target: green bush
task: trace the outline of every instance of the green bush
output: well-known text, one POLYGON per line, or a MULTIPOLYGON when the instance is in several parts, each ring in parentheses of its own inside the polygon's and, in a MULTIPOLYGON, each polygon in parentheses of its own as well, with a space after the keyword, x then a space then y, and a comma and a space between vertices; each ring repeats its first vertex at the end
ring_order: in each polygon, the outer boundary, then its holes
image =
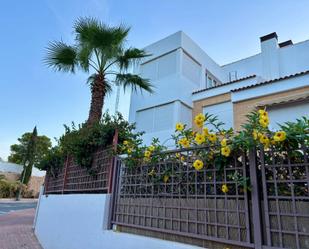
MULTIPOLYGON (((6 179, 5 178, 4 176, 0 176, 0 198, 14 198, 18 189, 20 182, 18 181, 10 181, 6 179)), ((26 185, 22 185, 22 196, 26 195, 29 199, 29 197, 34 197, 32 192, 32 196, 31 196, 30 192, 32 191, 28 191, 26 185)))
POLYGON ((40 169, 49 171, 53 176, 57 176, 59 168, 63 167, 66 156, 68 155, 72 156, 77 164, 83 167, 90 168, 92 164, 93 154, 98 148, 105 148, 112 145, 114 135, 116 130, 118 130, 118 143, 123 143, 123 141, 134 138, 141 133, 133 134, 135 126, 124 119, 122 115, 119 113, 114 116, 105 113, 100 122, 91 125, 83 124, 76 126, 73 122, 71 127, 65 125, 65 134, 58 139, 58 145, 52 148, 37 166, 40 169))

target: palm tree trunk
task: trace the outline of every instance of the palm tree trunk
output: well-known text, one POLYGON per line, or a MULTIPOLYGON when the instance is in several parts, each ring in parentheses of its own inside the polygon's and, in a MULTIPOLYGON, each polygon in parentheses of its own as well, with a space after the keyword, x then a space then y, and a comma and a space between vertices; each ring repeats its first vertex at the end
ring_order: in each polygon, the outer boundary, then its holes
POLYGON ((102 116, 102 112, 104 101, 106 91, 105 88, 105 83, 104 76, 102 75, 97 75, 97 76, 93 83, 91 87, 91 103, 90 107, 89 116, 87 122, 88 125, 91 125, 99 121, 101 121, 100 120, 102 116))

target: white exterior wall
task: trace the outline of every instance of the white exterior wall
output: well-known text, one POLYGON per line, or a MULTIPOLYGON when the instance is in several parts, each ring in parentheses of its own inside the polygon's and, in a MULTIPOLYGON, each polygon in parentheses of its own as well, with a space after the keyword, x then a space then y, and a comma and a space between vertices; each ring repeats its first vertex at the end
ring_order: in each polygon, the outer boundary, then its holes
POLYGON ((283 105, 275 107, 271 107, 267 109, 269 114, 270 122, 269 128, 272 130, 276 130, 280 128, 278 124, 283 124, 288 121, 295 122, 297 118, 298 119, 299 119, 304 116, 308 118, 309 118, 309 103, 308 101, 304 103, 299 103, 291 105, 283 105))
POLYGON ((307 86, 309 85, 309 74, 305 74, 300 76, 278 81, 263 85, 257 86, 255 87, 242 90, 243 91, 232 92, 231 96, 232 102, 236 102, 254 98, 257 97, 263 96, 290 90, 307 86))
POLYGON ((197 249, 201 247, 192 246, 153 238, 105 230, 107 219, 107 213, 109 209, 109 195, 103 194, 78 194, 74 195, 57 195, 41 196, 39 208, 36 220, 35 233, 37 237, 44 249, 100 249, 104 248, 109 249, 162 249, 197 249))
POLYGON ((236 71, 238 78, 240 78, 255 74, 266 80, 285 76, 308 70, 309 68, 309 40, 280 48, 273 43, 278 41, 274 38, 268 41, 264 41, 261 45, 261 53, 255 55, 229 64, 223 65, 222 69, 226 78, 226 81, 228 81, 229 72, 236 71))
MULTIPOLYGON (((206 114, 206 113, 215 115, 216 116, 217 116, 219 121, 224 123, 224 126, 223 124, 222 128, 227 129, 233 128, 233 105, 231 101, 229 101, 227 102, 221 103, 204 107, 203 109, 203 113, 206 114)), ((210 126, 207 128, 215 128, 210 126)))
MULTIPOLYGON (((21 174, 23 170, 23 165, 15 164, 16 163, 4 162, 0 161, 0 175, 3 171, 3 173, 14 173, 21 174)), ((33 167, 32 170, 32 176, 42 177, 45 176, 46 172, 47 171, 42 171, 35 167, 33 167)))
POLYGON ((296 44, 284 47, 279 49, 279 57, 280 77, 293 74, 300 72, 309 70, 309 41, 307 40, 296 44))
POLYGON ((143 140, 146 145, 149 145, 154 137, 159 138, 160 142, 164 145, 170 148, 174 147, 174 143, 172 139, 170 139, 175 130, 175 126, 177 122, 181 122, 185 124, 189 127, 191 127, 192 113, 192 108, 186 105, 182 102, 178 100, 168 103, 164 105, 157 106, 143 110, 137 112, 136 117, 136 127, 137 131, 145 131, 145 134, 143 136, 143 140))
POLYGON ((252 85, 260 81, 261 79, 257 77, 253 77, 255 78, 251 78, 230 84, 223 85, 219 87, 212 88, 201 92, 195 93, 192 96, 192 100, 195 101, 219 95, 226 93, 228 93, 232 90, 238 88, 252 85))
POLYGON ((229 64, 223 65, 222 68, 223 71, 225 76, 225 82, 229 82, 229 73, 232 72, 236 71, 238 79, 241 78, 252 75, 262 76, 263 75, 262 70, 262 58, 260 52, 259 54, 240 60, 229 64))
MULTIPOLYGON (((143 64, 137 71, 141 69, 141 76, 150 78, 151 82, 154 86, 155 93, 152 95, 145 93, 143 95, 132 93, 129 118, 129 122, 136 122, 137 118, 136 113, 141 110, 176 101, 180 101, 191 107, 193 102, 202 99, 230 92, 234 89, 293 74, 303 71, 309 70, 309 40, 280 48, 276 37, 264 41, 260 43, 261 49, 260 53, 223 66, 220 66, 213 60, 187 35, 180 31, 168 37, 146 47, 145 50, 153 55, 144 59, 143 64), (205 88, 205 77, 206 69, 223 83, 229 82, 229 73, 236 71, 238 79, 253 75, 256 75, 256 77, 217 87, 191 95, 194 91, 205 88)), ((266 86, 250 88, 240 92, 232 93, 232 102, 236 102, 245 99, 252 98, 277 92, 301 87, 309 84, 299 77, 295 77, 288 80, 284 80, 273 83, 266 86)), ((144 135, 146 145, 151 141, 152 137, 159 137, 161 141, 166 141, 174 131, 174 128, 162 130, 155 129, 144 135)), ((174 107, 174 113, 170 114, 175 118, 170 120, 170 127, 177 122, 186 122, 189 118, 184 118, 187 114, 177 114, 178 109, 174 107)), ((189 120, 189 125, 191 125, 191 120, 189 120)))
MULTIPOLYGON (((205 78, 206 68, 218 78, 222 79, 223 75, 220 67, 196 44, 186 35, 182 32, 178 32, 170 36, 145 48, 146 51, 153 56, 145 58, 136 72, 141 74, 142 77, 149 78, 151 83, 154 87, 155 94, 144 93, 132 93, 130 106, 129 121, 137 123, 137 130, 141 131, 145 130, 144 141, 148 146, 153 137, 158 137, 162 142, 170 138, 174 131, 176 122, 186 123, 190 127, 191 125, 192 91, 205 87, 205 78), (169 113, 169 123, 164 123, 165 129, 160 129, 162 120, 160 117, 167 116, 164 109, 160 115, 157 105, 166 105, 171 102, 176 103, 172 113, 169 113), (152 108, 158 110, 151 113, 152 108), (177 102, 185 104, 178 106, 177 102), (153 118, 155 114, 158 118, 153 118), (149 112, 144 109, 149 109, 149 112)), ((172 146, 169 140, 165 145, 172 146)), ((164 122, 168 119, 164 118, 164 122)))

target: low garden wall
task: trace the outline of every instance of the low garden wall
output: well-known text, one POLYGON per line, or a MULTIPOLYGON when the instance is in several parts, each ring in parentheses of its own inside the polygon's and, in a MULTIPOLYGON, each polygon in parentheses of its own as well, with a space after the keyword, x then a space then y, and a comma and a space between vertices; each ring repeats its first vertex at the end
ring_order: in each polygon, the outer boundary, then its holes
POLYGON ((37 211, 37 216, 35 229, 35 233, 42 246, 46 249, 83 249, 87 248, 96 249, 108 248, 119 249, 167 249, 197 249, 198 247, 157 239, 124 233, 120 233, 112 230, 106 230, 107 226, 109 209, 109 204, 110 194, 78 194, 52 195, 41 195, 39 207, 37 211))

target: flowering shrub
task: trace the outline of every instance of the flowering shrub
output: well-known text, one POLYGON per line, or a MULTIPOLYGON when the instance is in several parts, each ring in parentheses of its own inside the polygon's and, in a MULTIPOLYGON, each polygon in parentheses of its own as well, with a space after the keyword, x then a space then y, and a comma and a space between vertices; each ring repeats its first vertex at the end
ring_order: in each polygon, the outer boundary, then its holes
MULTIPOLYGON (((301 146, 308 146, 309 136, 309 120, 305 117, 299 119, 295 122, 288 122, 279 126, 280 130, 276 131, 272 131, 268 128, 270 120, 267 111, 264 109, 247 114, 247 122, 243 124, 240 132, 234 132, 232 128, 227 130, 223 128, 223 123, 219 121, 217 117, 209 114, 199 114, 195 116, 194 121, 195 125, 199 128, 199 131, 195 131, 191 128, 187 128, 187 124, 177 123, 175 129, 175 134, 171 136, 175 142, 175 147, 180 150, 172 159, 182 163, 186 163, 187 166, 193 168, 198 172, 209 165, 214 165, 219 172, 227 165, 232 162, 234 156, 238 156, 240 151, 246 151, 251 148, 256 147, 263 147, 265 151, 274 148, 280 151, 294 151, 301 146), (186 162, 188 154, 181 152, 189 149, 187 148, 205 148, 190 151, 190 163, 186 162)), ((138 166, 144 164, 153 164, 166 159, 166 153, 162 153, 166 148, 160 144, 158 139, 153 139, 152 144, 148 147, 142 145, 142 139, 140 138, 126 141, 121 145, 122 152, 129 156, 125 159, 126 166, 131 167, 138 166)), ((249 179, 240 175, 236 172, 226 177, 238 183, 245 191, 250 189, 249 179)), ((171 172, 167 171, 161 180, 165 183, 169 181, 171 172)), ((229 188, 227 184, 222 184, 221 189, 222 193, 229 193, 229 188)), ((157 180, 155 169, 153 167, 147 174, 157 180)))
POLYGON ((86 123, 76 126, 73 122, 71 127, 65 125, 65 133, 57 140, 58 144, 49 150, 36 166, 42 170, 47 170, 52 176, 56 177, 63 166, 67 156, 72 156, 74 160, 79 166, 87 168, 88 172, 92 174, 96 173, 91 170, 93 159, 93 153, 97 151, 100 148, 106 148, 112 145, 114 135, 116 129, 118 132, 118 142, 122 144, 124 141, 129 140, 139 145, 143 142, 139 139, 143 133, 134 133, 135 126, 131 124, 123 118, 120 112, 113 116, 108 113, 105 113, 100 121, 89 126, 86 123))

